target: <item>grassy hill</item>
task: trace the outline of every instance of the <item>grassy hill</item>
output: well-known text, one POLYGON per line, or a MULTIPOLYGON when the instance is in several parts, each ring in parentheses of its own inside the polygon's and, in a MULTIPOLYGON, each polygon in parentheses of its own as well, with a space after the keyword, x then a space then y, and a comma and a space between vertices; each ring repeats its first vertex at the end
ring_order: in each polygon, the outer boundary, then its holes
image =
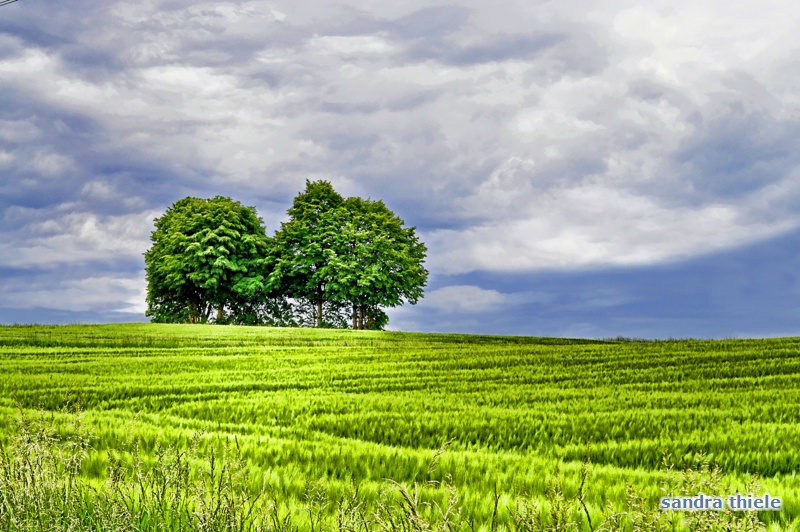
MULTIPOLYGON (((668 518, 656 511, 661 495, 727 494, 746 489, 783 498, 783 511, 758 513, 759 521, 784 530, 800 521, 800 339, 697 341, 607 341, 380 332, 139 324, 118 325, 32 326, 0 327, 0 431, 6 468, 5 493, 23 489, 8 472, 8 464, 25 469, 24 456, 42 456, 40 485, 51 475, 106 493, 129 494, 128 512, 140 528, 157 525, 160 506, 176 530, 188 528, 193 521, 173 514, 211 512, 215 503, 201 499, 218 486, 218 511, 228 499, 232 508, 256 504, 251 525, 281 530, 287 515, 295 528, 345 530, 343 514, 364 526, 392 529, 386 520, 397 517, 395 529, 456 528, 533 530, 573 522, 586 530, 668 518), (186 490, 185 500, 143 510, 162 484, 164 493, 186 490)), ((710 514, 699 512, 671 517, 691 528, 710 514)), ((86 514, 102 507, 85 488, 86 514)), ((6 502, 6 522, 25 508, 6 502)), ((756 514, 735 514, 724 518, 744 522, 756 514)))

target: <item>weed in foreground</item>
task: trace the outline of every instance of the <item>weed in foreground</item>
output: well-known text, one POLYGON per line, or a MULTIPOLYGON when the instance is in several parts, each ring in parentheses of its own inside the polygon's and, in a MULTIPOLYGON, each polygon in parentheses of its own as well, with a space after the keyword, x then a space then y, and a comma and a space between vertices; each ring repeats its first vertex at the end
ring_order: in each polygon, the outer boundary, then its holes
MULTIPOLYGON (((566 496, 560 470, 556 469, 544 500, 528 493, 518 493, 509 508, 501 508, 501 495, 494 489, 491 521, 479 524, 467 517, 451 477, 445 474, 444 480, 408 485, 388 479, 375 500, 361 495, 357 483, 333 500, 322 483, 307 482, 302 500, 289 500, 272 487, 254 482, 235 438, 201 452, 204 435, 199 432, 184 451, 165 445, 146 455, 134 444, 127 454, 109 450, 105 478, 92 480, 82 475, 82 463, 94 450, 79 427, 64 431, 51 421, 22 417, 17 423, 15 436, 0 445, 0 531, 91 530, 289 532, 447 532, 642 531, 693 530, 702 531, 762 531, 767 529, 754 512, 662 512, 628 485, 625 506, 592 513, 585 500, 591 485, 591 465, 587 457, 582 463, 577 494, 566 496), (501 512, 510 516, 509 522, 499 522, 501 512)), ((727 488, 719 467, 703 459, 677 470, 667 467, 669 480, 662 488, 664 495, 725 494, 727 488)), ((446 447, 437 452, 428 472, 432 471, 446 447)), ((746 488, 755 493, 759 488, 754 482, 746 488)))

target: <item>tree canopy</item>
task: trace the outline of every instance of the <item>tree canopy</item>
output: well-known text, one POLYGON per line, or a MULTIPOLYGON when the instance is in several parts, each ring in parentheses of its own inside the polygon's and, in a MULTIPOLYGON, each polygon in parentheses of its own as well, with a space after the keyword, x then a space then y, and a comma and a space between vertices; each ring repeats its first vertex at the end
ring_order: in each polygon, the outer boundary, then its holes
POLYGON ((148 314, 154 321, 193 322, 215 321, 229 323, 282 325, 312 325, 318 327, 351 327, 355 329, 382 329, 389 320, 384 309, 405 303, 416 304, 423 295, 428 273, 423 265, 427 250, 415 233, 415 227, 409 227, 382 202, 355 197, 343 198, 328 181, 307 181, 305 190, 296 196, 287 212, 289 217, 272 239, 266 236, 264 227, 254 208, 220 196, 211 199, 185 198, 175 203, 156 223, 156 229, 151 236, 153 246, 145 255, 148 284, 148 314), (216 319, 212 315, 212 309, 217 309, 216 319))
POLYGON ((365 200, 355 197, 346 200, 338 209, 338 246, 330 261, 330 268, 337 274, 328 287, 333 299, 347 302, 352 310, 352 327, 360 329, 369 328, 382 328, 387 318, 381 307, 395 307, 406 301, 414 305, 422 296, 428 272, 422 265, 426 254, 426 249, 416 236, 414 227, 405 229, 403 221, 387 208, 382 201, 365 200))
POLYGON ((264 289, 269 243, 262 220, 258 217, 254 207, 247 207, 227 197, 217 196, 211 199, 188 197, 174 203, 162 217, 155 219, 155 229, 151 235, 152 247, 145 254, 146 274, 148 283, 147 314, 156 322, 208 322, 213 309, 217 309, 217 320, 222 321, 226 306, 240 305, 264 289))
POLYGON ((326 302, 335 300, 326 290, 330 283, 335 282, 337 275, 331 260, 336 257, 339 224, 336 219, 336 213, 345 200, 335 191, 330 183, 322 181, 312 183, 307 181, 305 191, 296 196, 288 212, 290 220, 282 225, 275 237, 273 283, 280 287, 281 292, 294 299, 305 300, 315 308, 316 326, 323 327, 323 307, 326 302))

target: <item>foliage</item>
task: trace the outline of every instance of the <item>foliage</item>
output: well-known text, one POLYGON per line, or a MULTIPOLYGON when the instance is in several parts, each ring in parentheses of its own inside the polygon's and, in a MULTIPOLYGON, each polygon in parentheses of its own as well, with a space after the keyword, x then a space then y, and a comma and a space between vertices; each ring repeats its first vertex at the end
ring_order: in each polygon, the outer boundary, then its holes
POLYGON ((382 307, 394 307, 406 302, 414 305, 422 296, 428 273, 423 264, 427 249, 415 234, 415 228, 404 228, 404 222, 381 202, 356 197, 343 199, 327 181, 307 182, 305 191, 297 196, 288 212, 290 219, 275 236, 275 268, 273 272, 273 284, 281 286, 282 293, 291 298, 307 301, 316 319, 316 326, 338 326, 344 307, 348 305, 353 329, 382 329, 389 320, 382 307), (326 314, 324 310, 325 305, 338 310, 326 314))
POLYGON ((208 321, 213 309, 217 309, 217 319, 224 320, 224 308, 244 305, 265 288, 266 260, 268 242, 262 220, 258 218, 254 208, 221 196, 209 200, 188 197, 174 203, 162 217, 155 219, 155 229, 151 235, 152 247, 145 254, 146 273, 148 282, 147 313, 156 322, 186 322, 195 323, 208 321))
POLYGON ((349 321, 354 329, 383 329, 389 319, 383 308, 397 306, 405 302, 415 304, 422 296, 428 273, 423 266, 426 249, 415 234, 415 228, 410 228, 381 202, 356 198, 343 199, 327 181, 307 182, 305 190, 295 198, 288 212, 290 220, 282 224, 274 239, 269 239, 255 209, 221 196, 208 200, 189 197, 174 203, 162 217, 156 219, 156 228, 150 237, 154 245, 144 254, 148 284, 147 314, 155 322, 174 322, 205 323, 212 319, 212 310, 217 310, 214 322, 222 324, 294 326, 346 328, 349 321))
POLYGON ((307 181, 305 191, 294 198, 292 206, 288 211, 291 220, 282 224, 280 230, 275 236, 273 283, 280 286, 281 293, 293 299, 302 299, 308 301, 315 310, 316 326, 323 327, 323 304, 332 299, 326 290, 337 274, 330 260, 331 256, 335 253, 338 225, 333 214, 344 201, 328 182, 320 181, 312 183, 307 181))
POLYGON ((330 265, 337 275, 331 285, 335 299, 348 302, 352 309, 353 329, 382 329, 388 319, 381 308, 399 306, 404 300, 414 305, 422 296, 428 273, 423 264, 427 249, 415 235, 415 228, 403 228, 404 222, 391 211, 380 201, 365 200, 355 197, 346 200, 337 213, 340 218, 336 254, 330 257, 330 265))

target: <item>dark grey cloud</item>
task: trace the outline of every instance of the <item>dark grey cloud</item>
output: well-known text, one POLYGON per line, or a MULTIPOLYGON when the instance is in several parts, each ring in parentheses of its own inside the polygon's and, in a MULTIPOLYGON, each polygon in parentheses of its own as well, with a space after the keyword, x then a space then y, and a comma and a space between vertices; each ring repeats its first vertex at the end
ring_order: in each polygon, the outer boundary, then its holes
POLYGON ((441 38, 461 30, 471 18, 471 10, 463 6, 455 5, 440 5, 416 10, 406 15, 385 23, 383 27, 396 37, 405 40, 441 38))
POLYGON ((51 48, 56 49, 69 43, 70 39, 50 32, 39 25, 40 20, 28 15, 22 9, 16 12, 0 19, 0 30, 5 37, 15 37, 20 41, 18 46, 31 46, 43 48, 51 48))
POLYGON ((445 95, 443 92, 435 91, 420 91, 417 93, 408 94, 395 98, 388 98, 371 101, 355 102, 346 102, 324 101, 320 102, 319 111, 341 115, 346 115, 373 114, 382 111, 386 111, 394 113, 413 111, 422 106, 433 103, 439 98, 445 95))
MULTIPOLYGON (((343 36, 384 35, 402 51, 394 54, 394 61, 400 63, 433 60, 447 65, 464 66, 513 60, 530 60, 540 55, 545 51, 569 39, 566 33, 548 30, 544 25, 536 24, 542 28, 532 32, 518 33, 499 32, 488 35, 475 29, 471 24, 474 14, 473 9, 458 5, 441 5, 422 8, 396 18, 380 18, 357 10, 341 10, 339 17, 345 20, 325 28, 326 34, 343 36)), ((585 37, 574 36, 569 46, 574 47, 576 42, 585 41, 585 37)))
POLYGON ((0 33, 7 38, 15 38, 18 45, 30 49, 40 49, 57 54, 69 69, 88 79, 99 81, 125 70, 129 66, 122 53, 125 47, 117 46, 109 46, 110 28, 104 27, 103 23, 110 24, 109 11, 105 4, 99 3, 78 1, 65 3, 57 3, 17 6, 13 12, 0 19, 0 33))
POLYGON ((704 122, 698 127, 693 135, 683 140, 675 155, 675 162, 682 171, 684 178, 693 184, 693 188, 704 196, 718 199, 749 194, 786 176, 786 170, 797 165, 800 151, 800 122, 796 119, 781 119, 761 110, 748 109, 744 102, 732 102, 721 116, 715 116, 704 122))
POLYGON ((477 42, 472 37, 465 42, 463 33, 468 33, 467 25, 472 17, 472 11, 464 6, 448 5, 420 9, 402 17, 376 25, 374 30, 387 32, 395 41, 405 46, 404 61, 417 61, 434 60, 445 64, 465 66, 491 62, 532 59, 543 51, 554 46, 565 39, 566 35, 544 31, 533 35, 499 33, 492 35, 481 35, 477 42))
POLYGON ((563 41, 566 36, 559 34, 551 34, 545 33, 540 35, 517 35, 513 36, 499 35, 488 38, 483 42, 463 45, 451 42, 444 38, 428 39, 422 39, 411 44, 405 55, 407 60, 417 61, 434 60, 448 65, 467 66, 485 63, 515 60, 530 60, 563 41))
POLYGON ((0 148, 14 157, 3 167, 5 178, 0 184, 0 206, 15 206, 39 209, 53 208, 69 202, 73 209, 85 209, 104 214, 122 214, 139 211, 146 205, 171 200, 183 181, 182 192, 196 187, 196 182, 190 186, 192 175, 181 175, 151 160, 149 156, 127 149, 122 149, 107 141, 108 131, 98 122, 85 114, 55 107, 42 102, 31 102, 21 90, 12 89, 5 92, 9 105, 0 108, 0 120, 5 131, 0 140, 0 148))

